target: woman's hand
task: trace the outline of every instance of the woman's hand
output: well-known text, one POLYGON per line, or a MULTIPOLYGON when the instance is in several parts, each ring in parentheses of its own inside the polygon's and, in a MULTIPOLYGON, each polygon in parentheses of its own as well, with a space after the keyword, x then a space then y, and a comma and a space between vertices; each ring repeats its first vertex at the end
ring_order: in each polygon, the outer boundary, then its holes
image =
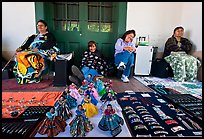
POLYGON ((40 50, 36 48, 35 48, 31 51, 36 52, 40 50))
POLYGON ((16 49, 16 52, 18 52, 22 51, 22 47, 21 49, 20 47, 16 49))
POLYGON ((126 46, 123 48, 125 51, 129 51, 131 53, 136 51, 136 49, 130 46, 126 46))

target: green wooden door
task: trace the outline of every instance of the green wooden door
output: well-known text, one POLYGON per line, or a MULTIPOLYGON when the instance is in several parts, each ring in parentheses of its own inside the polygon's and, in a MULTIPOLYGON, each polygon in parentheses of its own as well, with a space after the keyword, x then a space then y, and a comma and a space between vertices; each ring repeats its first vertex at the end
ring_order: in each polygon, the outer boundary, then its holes
POLYGON ((60 49, 62 54, 65 53, 74 52, 74 64, 78 66, 80 65, 83 52, 87 49, 87 45, 90 40, 96 41, 97 47, 106 58, 113 59, 114 55, 114 45, 118 37, 125 32, 126 20, 126 2, 46 2, 44 3, 36 3, 36 21, 40 18, 44 18, 48 22, 49 30, 53 33, 56 38, 58 46, 60 49), (38 9, 41 13, 37 12, 38 9), (42 15, 42 10, 44 12, 42 15))

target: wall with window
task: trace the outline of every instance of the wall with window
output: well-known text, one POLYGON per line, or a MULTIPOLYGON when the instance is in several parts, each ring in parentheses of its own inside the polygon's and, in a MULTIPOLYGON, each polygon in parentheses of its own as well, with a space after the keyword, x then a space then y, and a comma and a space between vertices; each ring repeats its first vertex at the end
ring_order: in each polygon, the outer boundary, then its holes
POLYGON ((28 36, 33 34, 36 32, 35 27, 35 7, 34 2, 2 2, 2 56, 7 60, 8 60, 12 57, 15 52, 15 51, 24 41, 28 36))

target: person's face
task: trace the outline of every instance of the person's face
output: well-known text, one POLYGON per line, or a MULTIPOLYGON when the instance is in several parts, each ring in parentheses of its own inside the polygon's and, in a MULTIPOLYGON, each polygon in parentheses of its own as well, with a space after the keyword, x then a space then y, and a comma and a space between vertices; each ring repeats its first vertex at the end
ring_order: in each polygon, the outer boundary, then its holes
POLYGON ((132 42, 134 37, 134 35, 135 34, 131 33, 127 35, 126 34, 125 42, 132 42))
POLYGON ((63 101, 64 99, 64 97, 60 97, 60 100, 63 101))
POLYGON ((107 108, 108 110, 112 110, 110 109, 113 107, 109 106, 107 108))
POLYGON ((42 33, 46 32, 47 26, 45 26, 42 22, 38 22, 37 27, 38 31, 41 33, 42 33))
POLYGON ((177 37, 182 37, 184 34, 184 30, 183 29, 179 29, 177 30, 176 30, 174 34, 176 38, 177 37))
POLYGON ((65 91, 68 92, 68 88, 65 88, 65 91))
POLYGON ((56 112, 55 111, 54 108, 51 108, 50 111, 52 113, 56 112))
POLYGON ((91 52, 95 52, 96 50, 96 46, 97 45, 93 44, 89 47, 89 49, 91 52))
POLYGON ((78 109, 81 110, 82 110, 82 106, 79 106, 78 109))

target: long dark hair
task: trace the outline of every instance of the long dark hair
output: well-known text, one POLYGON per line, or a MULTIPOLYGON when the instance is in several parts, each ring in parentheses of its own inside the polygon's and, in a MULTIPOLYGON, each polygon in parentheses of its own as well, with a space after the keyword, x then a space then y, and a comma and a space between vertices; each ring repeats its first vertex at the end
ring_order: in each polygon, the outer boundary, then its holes
POLYGON ((49 31, 47 24, 44 20, 41 19, 37 21, 37 24, 40 22, 44 24, 45 26, 46 27, 47 27, 46 31, 50 32, 49 31))
POLYGON ((129 30, 125 32, 121 38, 121 39, 125 40, 125 39, 127 35, 132 33, 134 36, 135 38, 136 35, 135 30, 129 30))

